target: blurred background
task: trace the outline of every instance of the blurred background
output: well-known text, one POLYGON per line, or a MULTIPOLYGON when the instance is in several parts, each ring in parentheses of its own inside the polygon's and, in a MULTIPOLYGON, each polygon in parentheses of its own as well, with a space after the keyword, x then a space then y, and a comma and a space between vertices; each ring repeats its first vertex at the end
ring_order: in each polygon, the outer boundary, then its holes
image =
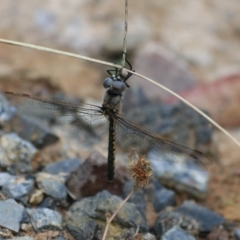
MULTIPOLYGON (((238 0, 225 1, 221 0, 208 0, 194 1, 180 0, 164 1, 154 0, 142 1, 130 0, 129 9, 128 58, 136 71, 161 83, 180 94, 199 107, 208 111, 215 120, 230 131, 234 136, 240 139, 240 113, 239 109, 240 99, 240 14, 240 5, 238 0)), ((2 0, 0 8, 0 37, 12 40, 19 41, 72 52, 91 57, 118 63, 121 59, 124 25, 124 1, 98 0, 77 0, 65 1, 61 0, 41 1, 37 0, 27 1, 2 0)), ((19 47, 0 44, 0 84, 1 90, 28 92, 35 95, 40 91, 39 82, 44 82, 45 87, 60 89, 69 96, 73 96, 101 101, 103 94, 102 82, 106 75, 106 67, 84 61, 23 48, 19 47)), ((225 172, 220 180, 221 171, 215 169, 211 189, 215 198, 226 197, 218 211, 231 220, 239 219, 239 207, 240 199, 238 186, 240 178, 239 148, 221 133, 214 131, 214 145, 218 148, 219 158, 225 172), (229 189, 233 182, 224 185, 226 179, 234 179, 234 190, 229 189)), ((151 99, 169 103, 177 101, 168 94, 152 85, 132 76, 131 85, 143 87, 147 96, 151 99)), ((214 199, 210 197, 209 204, 214 199)))
MULTIPOLYGON (((239 14, 240 6, 238 0, 224 1, 213 0, 191 1, 182 0, 164 1, 142 1, 130 0, 129 5, 129 23, 128 46, 129 57, 135 69, 139 72, 162 82, 166 81, 167 72, 173 61, 182 71, 176 73, 189 84, 186 88, 197 83, 207 83, 216 81, 224 77, 239 73, 240 56, 238 49, 240 49, 240 18, 239 14), (160 74, 161 67, 166 71, 160 74), (164 64, 165 68, 158 66, 164 64)), ((0 27, 1 37, 5 38, 69 51, 89 56, 113 61, 120 56, 122 48, 124 21, 124 0, 114 1, 106 0, 72 1, 52 0, 47 2, 34 0, 17 2, 12 0, 2 0, 0 10, 1 18, 0 27)), ((50 78, 54 83, 58 84, 70 93, 78 95, 82 91, 75 86, 87 79, 92 79, 93 82, 98 80, 104 69, 98 70, 99 66, 82 61, 63 58, 49 54, 41 54, 35 51, 2 45, 0 53, 1 65, 0 72, 1 76, 20 70, 30 77, 39 74, 50 78), (72 85, 66 83, 72 80, 72 85), (63 69, 60 64, 64 64, 63 69)))

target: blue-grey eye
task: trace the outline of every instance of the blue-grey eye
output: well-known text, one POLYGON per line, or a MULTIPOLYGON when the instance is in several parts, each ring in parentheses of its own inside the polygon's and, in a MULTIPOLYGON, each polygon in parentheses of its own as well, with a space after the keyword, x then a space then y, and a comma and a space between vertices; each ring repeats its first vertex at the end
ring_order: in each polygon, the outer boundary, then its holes
POLYGON ((121 92, 125 90, 126 86, 126 84, 122 81, 114 81, 112 85, 113 86, 113 90, 114 89, 121 92))
POLYGON ((109 77, 105 79, 103 83, 104 88, 110 88, 111 87, 113 83, 113 79, 110 77, 109 77))

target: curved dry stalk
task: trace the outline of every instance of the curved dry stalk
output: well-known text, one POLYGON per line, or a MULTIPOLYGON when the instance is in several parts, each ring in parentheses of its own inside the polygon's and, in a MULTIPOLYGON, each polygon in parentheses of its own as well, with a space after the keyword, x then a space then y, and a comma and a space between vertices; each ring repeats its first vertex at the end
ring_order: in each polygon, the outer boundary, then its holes
POLYGON ((97 59, 88 57, 81 55, 68 52, 54 49, 41 46, 37 45, 29 44, 16 41, 9 40, 0 38, 0 43, 3 43, 16 46, 19 46, 36 50, 41 51, 62 55, 70 57, 84 60, 101 64, 112 67, 120 69, 123 67, 120 65, 114 64, 109 62, 97 59))
MULTIPOLYGON (((56 54, 58 54, 66 56, 84 60, 94 62, 108 66, 120 69, 122 69, 122 66, 108 62, 92 58, 87 57, 80 55, 67 52, 44 47, 40 46, 13 41, 5 39, 0 39, 0 43, 10 44, 11 45, 20 46, 37 50, 44 51, 56 54)), ((173 95, 182 101, 187 105, 196 111, 205 118, 217 128, 221 131, 240 147, 240 145, 239 141, 223 128, 216 122, 195 106, 179 95, 166 87, 149 78, 142 75, 138 73, 125 69, 126 71, 131 73, 154 84, 159 87, 173 95)))

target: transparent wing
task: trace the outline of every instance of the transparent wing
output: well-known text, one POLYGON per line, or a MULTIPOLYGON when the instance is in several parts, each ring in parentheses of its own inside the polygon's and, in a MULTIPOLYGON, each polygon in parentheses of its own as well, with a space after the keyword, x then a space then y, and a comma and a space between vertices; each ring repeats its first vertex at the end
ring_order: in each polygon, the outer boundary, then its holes
POLYGON ((151 157, 155 160, 166 160, 171 161, 175 163, 195 163, 202 166, 202 167, 206 167, 211 161, 204 156, 200 151, 191 149, 169 140, 151 132, 141 126, 130 121, 125 118, 120 114, 116 114, 116 119, 117 142, 122 146, 130 153, 132 148, 135 148, 138 153, 147 155, 147 153, 151 152, 151 157))
MULTIPOLYGON (((107 132, 108 122, 104 116, 101 107, 88 104, 78 104, 80 105, 68 104, 63 102, 46 100, 29 96, 29 95, 6 93, 5 95, 11 103, 18 106, 18 110, 23 114, 32 115, 36 117, 47 118, 48 120, 52 120, 56 123, 61 125, 65 129, 76 136, 81 137, 95 137, 100 136, 103 132, 107 132)), ((162 137, 155 134, 147 130, 141 126, 130 121, 125 118, 120 114, 114 114, 113 116, 116 122, 116 133, 117 141, 122 147, 123 145, 129 154, 132 148, 135 148, 138 154, 146 154, 151 152, 151 157, 157 160, 168 160, 175 163, 178 162, 182 163, 189 162, 193 162, 199 165, 206 166, 210 161, 200 152, 196 150, 193 150, 162 137)))
POLYGON ((77 104, 77 105, 65 103, 66 102, 55 101, 32 97, 26 94, 19 94, 7 92, 4 94, 11 104, 16 105, 18 113, 36 118, 44 119, 49 122, 60 125, 65 130, 72 134, 76 137, 84 138, 89 137, 99 137, 107 130, 108 122, 102 113, 101 107, 93 105, 87 104, 77 104))

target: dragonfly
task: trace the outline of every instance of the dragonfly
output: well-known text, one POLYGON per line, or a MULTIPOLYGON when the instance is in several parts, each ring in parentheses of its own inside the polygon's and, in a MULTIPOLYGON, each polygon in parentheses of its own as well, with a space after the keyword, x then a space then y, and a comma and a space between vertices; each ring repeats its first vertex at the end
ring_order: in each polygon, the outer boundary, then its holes
MULTIPOLYGON (((33 116, 42 117, 55 118, 58 123, 64 125, 70 125, 74 132, 86 139, 90 137, 98 136, 98 129, 108 128, 108 156, 107 161, 108 181, 111 182, 114 180, 114 167, 116 144, 116 140, 123 143, 129 148, 129 152, 134 148, 138 154, 146 155, 150 150, 154 150, 152 157, 158 160, 165 158, 166 154, 170 160, 174 163, 181 161, 188 162, 193 162, 199 165, 204 166, 208 160, 202 152, 181 145, 148 130, 142 126, 129 120, 120 113, 123 99, 123 93, 129 87, 127 80, 131 77, 132 73, 123 70, 125 69, 114 69, 106 70, 109 75, 103 82, 103 87, 106 89, 102 105, 100 106, 84 103, 74 104, 53 100, 49 100, 31 96, 27 94, 7 92, 4 93, 6 97, 12 104, 16 105, 18 110, 22 113, 27 114, 32 114, 33 116)), ((133 71, 131 64, 127 61, 129 70, 133 71)))

